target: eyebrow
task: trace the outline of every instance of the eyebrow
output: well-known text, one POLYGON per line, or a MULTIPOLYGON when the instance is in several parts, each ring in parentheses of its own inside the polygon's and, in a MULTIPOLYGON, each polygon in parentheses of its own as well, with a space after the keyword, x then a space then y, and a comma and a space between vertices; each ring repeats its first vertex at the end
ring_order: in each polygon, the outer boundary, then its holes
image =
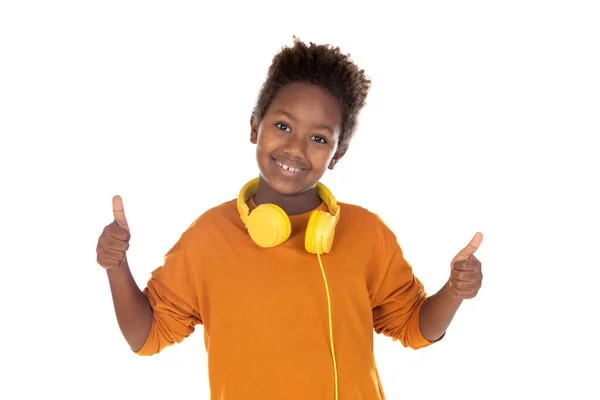
MULTIPOLYGON (((282 110, 278 110, 274 113, 282 114, 294 122, 297 122, 297 118, 292 114, 288 112, 282 110)), ((333 130, 329 125, 316 123, 318 124, 313 124, 313 127, 319 129, 323 129, 329 131, 333 136, 333 130)))

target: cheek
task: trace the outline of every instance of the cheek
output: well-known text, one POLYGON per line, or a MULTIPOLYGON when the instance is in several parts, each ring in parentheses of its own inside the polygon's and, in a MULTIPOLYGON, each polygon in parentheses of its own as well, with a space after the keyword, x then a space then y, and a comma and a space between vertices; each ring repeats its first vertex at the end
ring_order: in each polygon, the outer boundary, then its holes
POLYGON ((327 148, 319 147, 321 148, 316 148, 309 152, 310 161, 313 167, 319 166, 319 169, 327 169, 335 153, 335 149, 327 148))
POLYGON ((281 145, 281 140, 280 136, 273 132, 269 130, 265 130, 260 133, 258 137, 257 145, 260 150, 265 151, 271 151, 271 149, 275 148, 281 145))

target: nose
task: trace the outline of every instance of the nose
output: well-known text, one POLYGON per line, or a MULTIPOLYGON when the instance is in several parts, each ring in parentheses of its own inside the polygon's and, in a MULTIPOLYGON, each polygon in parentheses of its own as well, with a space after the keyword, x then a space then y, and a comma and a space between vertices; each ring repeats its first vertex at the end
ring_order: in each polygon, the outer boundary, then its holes
POLYGON ((286 142, 283 147, 282 151, 291 158, 302 159, 306 158, 306 143, 303 135, 294 133, 289 135, 286 142))

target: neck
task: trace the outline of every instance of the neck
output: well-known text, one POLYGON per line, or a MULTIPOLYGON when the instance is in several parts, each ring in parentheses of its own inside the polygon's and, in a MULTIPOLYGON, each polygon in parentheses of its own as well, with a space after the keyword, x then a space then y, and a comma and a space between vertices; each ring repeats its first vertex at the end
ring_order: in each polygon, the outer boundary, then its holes
POLYGON ((253 198, 255 204, 258 205, 267 203, 274 204, 282 208, 289 216, 303 214, 313 210, 321 204, 322 200, 317 194, 315 187, 302 193, 291 195, 285 195, 275 192, 260 176, 260 178, 257 190, 253 198))

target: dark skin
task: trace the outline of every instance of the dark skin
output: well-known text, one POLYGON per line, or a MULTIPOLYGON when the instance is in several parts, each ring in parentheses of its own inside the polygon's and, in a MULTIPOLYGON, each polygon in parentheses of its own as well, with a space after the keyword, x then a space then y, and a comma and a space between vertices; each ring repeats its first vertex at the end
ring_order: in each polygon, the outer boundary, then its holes
POLYGON ((433 342, 441 338, 446 331, 463 300, 475 297, 481 287, 483 277, 481 269, 481 262, 473 255, 479 247, 483 238, 482 234, 478 232, 474 235, 469 244, 458 253, 452 260, 450 264, 450 277, 444 286, 435 294, 429 297, 422 306, 419 323, 423 336, 428 340, 433 342))
POLYGON ((120 330, 133 351, 137 351, 142 347, 150 332, 153 316, 153 312, 148 299, 138 287, 132 275, 127 262, 126 253, 129 247, 130 233, 129 226, 125 216, 122 199, 116 195, 113 199, 113 211, 114 221, 105 227, 98 241, 97 250, 97 261, 107 272, 115 311, 120 330))
POLYGON ((328 169, 332 169, 344 154, 345 150, 337 148, 341 132, 342 116, 342 108, 336 98, 319 87, 303 83, 293 83, 282 88, 272 102, 261 122, 256 116, 251 116, 251 142, 256 145, 256 158, 260 173, 260 181, 254 200, 256 204, 269 203, 277 204, 290 215, 305 213, 317 207, 321 202, 314 187, 328 169), (291 172, 281 168, 280 164, 295 168, 297 172, 291 172))
MULTIPOLYGON (((273 203, 281 207, 290 215, 309 212, 321 203, 314 188, 328 168, 333 169, 335 165, 343 156, 346 149, 340 150, 337 145, 341 131, 342 119, 342 108, 335 97, 317 86, 306 83, 294 83, 281 89, 272 102, 263 119, 259 121, 254 115, 251 119, 251 142, 257 146, 256 153, 257 161, 260 171, 260 183, 254 199, 256 204, 273 203), (302 170, 294 173, 283 172, 277 161, 302 170)), ((445 333, 459 307, 464 299, 475 297, 482 284, 481 264, 474 254, 481 243, 482 237, 481 233, 477 233, 466 247, 457 254, 451 262, 450 276, 446 284, 436 293, 428 298, 423 305, 420 315, 420 326, 423 336, 430 341, 436 341, 445 333)))
MULTIPOLYGON (((346 150, 338 147, 342 121, 342 108, 336 98, 319 87, 304 83, 295 83, 281 89, 260 122, 254 115, 251 119, 251 142, 256 145, 256 156, 260 174, 260 183, 254 198, 255 204, 274 203, 283 208, 289 215, 293 215, 309 212, 321 203, 314 187, 328 169, 332 169, 343 156, 346 150)), ((97 262, 106 270, 119 326, 132 351, 140 350, 147 338, 152 324, 153 313, 147 298, 137 285, 128 266, 126 255, 129 246, 130 230, 125 216, 122 199, 116 195, 113 199, 114 221, 105 227, 98 241, 97 250, 97 262)), ((482 235, 478 232, 468 245, 455 256, 451 262, 450 276, 443 288, 424 302, 420 315, 420 326, 423 336, 430 341, 438 340, 447 329, 463 300, 474 297, 480 288, 482 280, 481 264, 474 255, 482 240, 482 235)))

